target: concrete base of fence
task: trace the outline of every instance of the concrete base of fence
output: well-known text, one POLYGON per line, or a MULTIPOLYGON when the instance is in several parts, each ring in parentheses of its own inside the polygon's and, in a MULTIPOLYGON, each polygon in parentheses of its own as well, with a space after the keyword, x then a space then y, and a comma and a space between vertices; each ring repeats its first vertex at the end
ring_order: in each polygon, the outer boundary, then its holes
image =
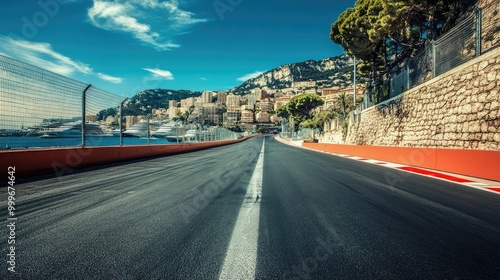
POLYGON ((40 150, 20 150, 4 151, 0 152, 0 170, 5 170, 4 175, 0 174, 0 182, 4 182, 8 181, 8 175, 7 171, 10 166, 15 167, 15 175, 16 179, 32 177, 42 175, 50 175, 61 176, 69 173, 75 170, 90 167, 121 162, 160 156, 165 156, 196 151, 241 142, 251 137, 251 136, 235 140, 229 140, 213 142, 171 145, 160 145, 97 147, 75 148, 46 149, 40 150))
POLYGON ((321 151, 336 153, 373 159, 431 169, 474 177, 497 181, 500 181, 500 170, 497 163, 500 162, 500 151, 470 150, 430 148, 416 148, 377 146, 345 145, 318 143, 303 143, 302 146, 308 148, 321 151))

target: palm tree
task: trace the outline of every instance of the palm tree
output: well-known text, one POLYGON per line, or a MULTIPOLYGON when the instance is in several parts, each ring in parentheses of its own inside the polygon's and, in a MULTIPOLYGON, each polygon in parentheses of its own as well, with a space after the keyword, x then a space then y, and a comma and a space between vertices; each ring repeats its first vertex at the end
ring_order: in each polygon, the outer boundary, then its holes
POLYGON ((335 104, 340 111, 342 112, 344 118, 345 116, 346 118, 346 114, 350 112, 352 105, 352 98, 345 92, 341 92, 343 93, 338 94, 335 100, 335 104))

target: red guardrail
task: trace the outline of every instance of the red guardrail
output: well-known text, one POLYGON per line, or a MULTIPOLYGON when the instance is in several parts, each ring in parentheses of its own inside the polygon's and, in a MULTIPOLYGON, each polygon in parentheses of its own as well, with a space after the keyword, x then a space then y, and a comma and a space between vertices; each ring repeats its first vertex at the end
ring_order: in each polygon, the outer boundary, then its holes
POLYGON ((342 154, 385 161, 414 166, 437 170, 474 177, 497 181, 500 181, 500 168, 498 164, 500 161, 500 151, 469 150, 430 148, 421 148, 399 147, 379 146, 345 145, 318 143, 303 143, 303 147, 310 148, 316 150, 342 154))

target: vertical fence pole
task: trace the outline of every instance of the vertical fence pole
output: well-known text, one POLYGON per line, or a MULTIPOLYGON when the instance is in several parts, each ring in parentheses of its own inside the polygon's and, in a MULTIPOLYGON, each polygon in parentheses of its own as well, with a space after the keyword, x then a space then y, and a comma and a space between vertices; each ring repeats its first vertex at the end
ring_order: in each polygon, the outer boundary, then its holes
POLYGON ((147 145, 150 145, 150 120, 152 116, 152 114, 148 114, 146 115, 147 121, 147 145))
POLYGON ((482 53, 482 9, 476 6, 474 9, 474 10, 476 14, 476 57, 479 57, 482 53))
POLYGON ((129 100, 128 98, 127 98, 123 100, 120 105, 119 116, 119 129, 120 133, 119 138, 119 146, 123 146, 123 118, 123 106, 125 102, 129 100))
POLYGON ((431 41, 432 49, 432 77, 435 78, 436 76, 436 41, 432 40, 434 41, 431 41))
POLYGON ((86 145, 86 138, 85 136, 86 132, 85 128, 86 116, 86 94, 89 89, 90 89, 91 85, 90 83, 85 89, 82 94, 82 116, 81 131, 82 141, 81 145, 83 149, 86 145))
POLYGON ((410 61, 408 60, 406 64, 406 90, 409 90, 410 88, 410 65, 409 67, 410 61))

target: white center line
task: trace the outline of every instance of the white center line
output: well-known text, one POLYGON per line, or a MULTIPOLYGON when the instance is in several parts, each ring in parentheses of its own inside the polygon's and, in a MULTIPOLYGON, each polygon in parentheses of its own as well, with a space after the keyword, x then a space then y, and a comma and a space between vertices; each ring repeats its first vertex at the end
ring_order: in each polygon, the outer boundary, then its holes
POLYGON ((231 279, 255 279, 259 222, 263 175, 263 169, 265 142, 264 138, 259 157, 254 171, 252 176, 234 228, 221 272, 219 278, 220 280, 231 279))

